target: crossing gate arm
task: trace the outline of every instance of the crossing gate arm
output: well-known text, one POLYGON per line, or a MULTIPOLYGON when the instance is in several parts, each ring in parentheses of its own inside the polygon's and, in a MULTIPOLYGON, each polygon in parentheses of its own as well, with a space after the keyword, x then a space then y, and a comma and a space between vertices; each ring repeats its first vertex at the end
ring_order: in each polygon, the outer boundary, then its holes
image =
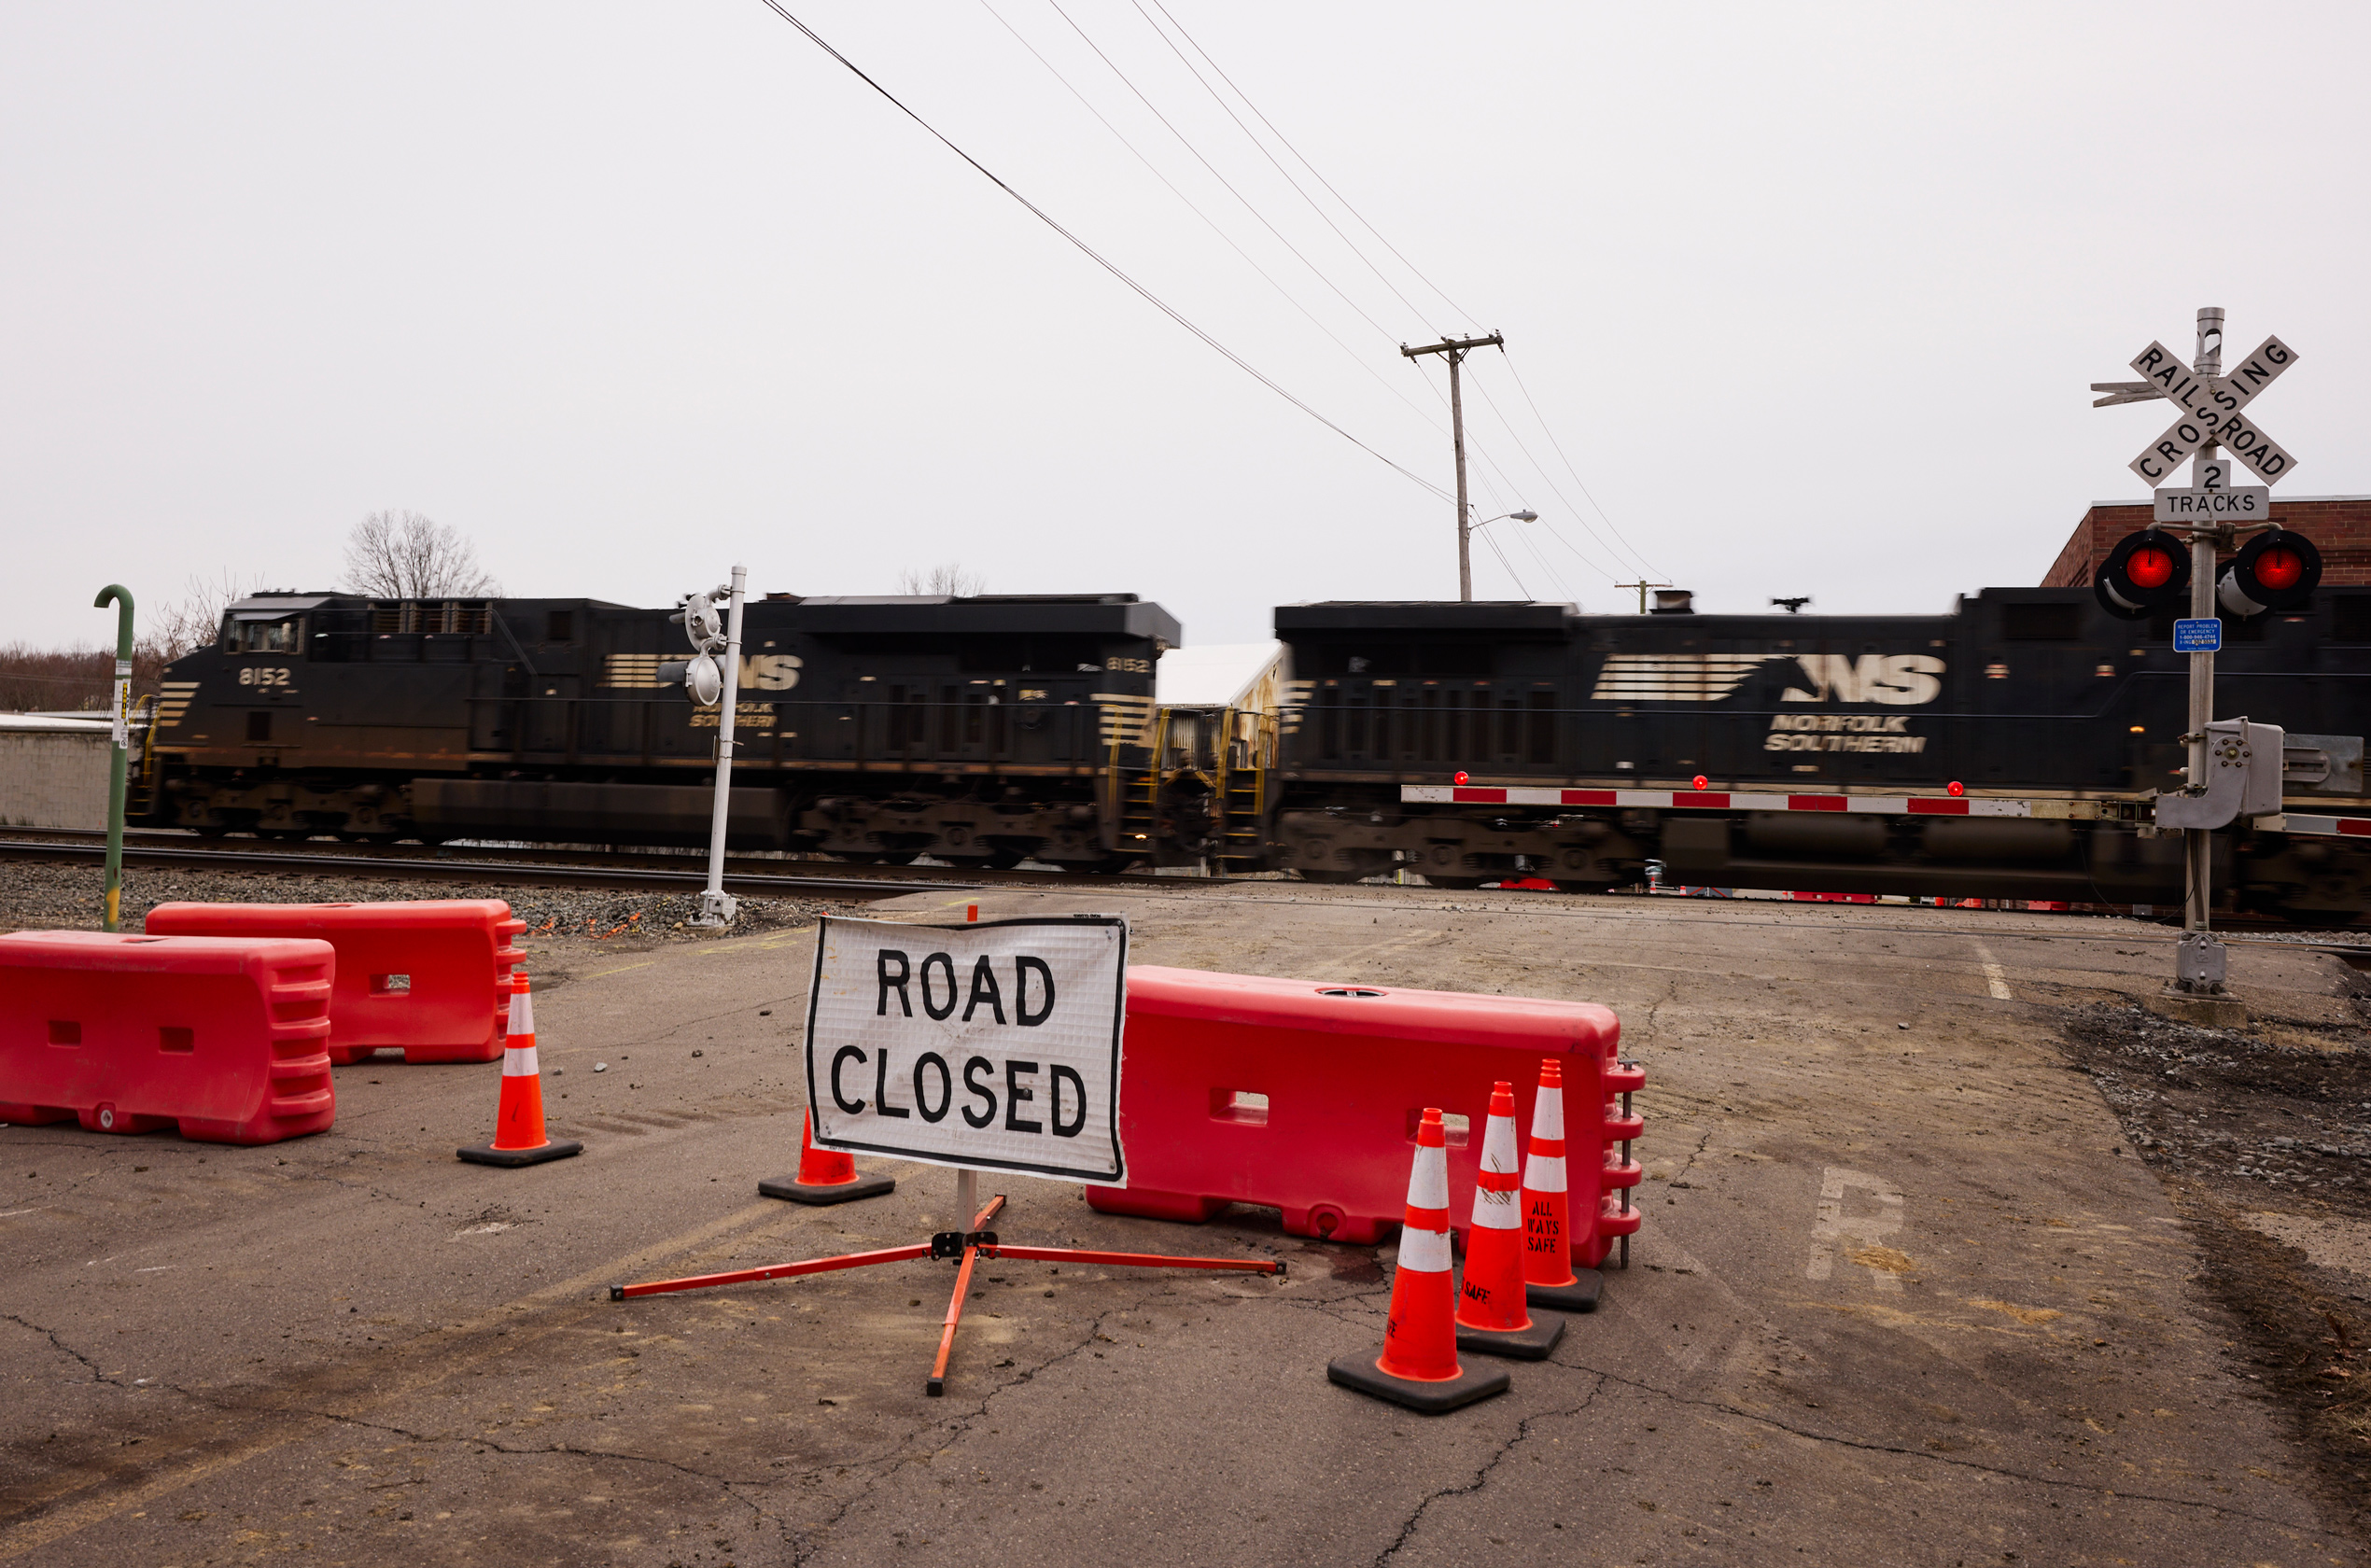
POLYGON ((2252 819, 2258 830, 2300 834, 2371 838, 2371 817, 2345 817, 2287 813, 2280 815, 2260 816, 2252 819))
POLYGON ((1401 787, 1402 804, 1468 804, 1637 808, 1817 812, 1971 817, 2087 819, 2107 815, 2099 802, 2004 799, 1943 796, 1779 793, 1773 791, 1653 791, 1514 786, 1409 786, 1401 787))

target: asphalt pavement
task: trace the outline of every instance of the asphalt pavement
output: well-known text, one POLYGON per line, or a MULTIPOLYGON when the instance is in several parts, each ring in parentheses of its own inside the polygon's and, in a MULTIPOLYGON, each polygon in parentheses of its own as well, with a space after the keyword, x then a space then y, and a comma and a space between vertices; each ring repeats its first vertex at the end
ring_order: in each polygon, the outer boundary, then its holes
MULTIPOLYGON (((867 904, 867 916, 926 919, 1089 909, 1129 914, 1137 961, 1382 985, 1579 998, 1614 1006, 1648 1078, 1644 1229, 1596 1314, 1577 1319, 1550 1361, 1515 1365, 1508 1395, 1424 1419, 1328 1384, 1326 1361, 1381 1343, 1394 1251, 1301 1240, 1256 1210, 1197 1227, 1094 1214, 1073 1185, 1015 1180, 1000 1231, 1015 1241, 1286 1259, 1286 1279, 984 1264, 942 1400, 922 1393, 953 1270, 929 1261, 614 1304, 610 1284, 902 1244, 958 1225, 949 1171, 866 1161, 900 1183, 891 1197, 821 1210, 758 1198, 755 1183, 795 1167, 803 1083, 798 1049, 811 929, 686 945, 547 941, 533 959, 548 1117, 584 1155, 521 1171, 459 1164, 453 1150, 492 1132, 495 1067, 343 1066, 333 1132, 255 1150, 51 1127, 0 1127, 0 1560, 42 1563, 1079 1564, 1733 1562, 2354 1564, 2360 1557, 2196 1282, 2201 1244, 2057 1042, 2067 1009, 2153 989, 2170 955, 2155 927, 1970 912, 1265 885, 1108 894, 997 892, 867 904)), ((2358 1028, 2337 963, 2309 952, 2239 948, 2235 981, 2278 1029, 2358 1028)))

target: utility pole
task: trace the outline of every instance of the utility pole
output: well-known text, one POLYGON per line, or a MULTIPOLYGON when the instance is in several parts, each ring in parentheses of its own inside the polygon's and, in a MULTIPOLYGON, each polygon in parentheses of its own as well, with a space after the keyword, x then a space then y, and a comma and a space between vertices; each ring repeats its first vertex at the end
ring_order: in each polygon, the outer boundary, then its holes
POLYGON ((1448 360, 1456 483, 1458 560, 1461 603, 1473 598, 1470 562, 1471 518, 1467 497, 1466 461, 1462 424, 1462 406, 1459 368, 1466 354, 1479 346, 1503 346, 1503 336, 1495 331, 1486 337, 1449 340, 1417 348, 1401 345, 1402 356, 1412 358, 1426 354, 1442 354, 1448 360))
MULTIPOLYGON (((2208 783, 2207 727, 2214 716, 2215 653, 2192 652, 2188 708, 2189 750, 2186 781, 2191 790, 2202 793, 2208 783)), ((2210 879, 2212 833, 2207 829, 2185 830, 2185 932, 2200 949, 2219 945, 2210 935, 2210 879)), ((2203 620, 2216 616, 2216 537, 2210 530, 2192 530, 2191 617, 2203 620)), ((2219 307, 2201 307, 2196 315, 2196 356, 2192 369, 2200 378, 2220 376, 2225 312, 2219 307)), ((2199 446, 2193 469, 2193 487, 2219 485, 2218 443, 2210 439, 2199 446)))
POLYGON ((1615 587, 1622 589, 1634 589, 1639 593, 1639 614, 1648 614, 1647 594, 1651 589, 1670 587, 1674 585, 1667 582, 1652 582, 1643 581, 1633 583, 1614 583, 1615 587))

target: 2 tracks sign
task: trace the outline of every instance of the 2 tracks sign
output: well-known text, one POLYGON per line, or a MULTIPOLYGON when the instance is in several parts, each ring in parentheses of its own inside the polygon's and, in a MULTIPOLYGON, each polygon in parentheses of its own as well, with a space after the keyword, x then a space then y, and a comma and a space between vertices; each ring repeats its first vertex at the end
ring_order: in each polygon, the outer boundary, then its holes
POLYGON ((945 926, 825 917, 821 926, 808 1016, 806 1066, 816 1144, 961 1168, 1001 1170, 1114 1186, 1128 1184, 1118 1116, 1125 998, 1127 923, 1117 916, 1014 919, 945 926))

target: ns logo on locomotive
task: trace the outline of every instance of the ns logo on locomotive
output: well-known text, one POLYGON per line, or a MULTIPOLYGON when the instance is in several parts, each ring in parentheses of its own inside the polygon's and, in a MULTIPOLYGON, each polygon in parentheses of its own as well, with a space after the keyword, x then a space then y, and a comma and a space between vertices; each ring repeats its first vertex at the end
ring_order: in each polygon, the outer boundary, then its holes
MULTIPOLYGON (((2186 660, 2168 646, 2187 552, 2143 533, 2101 567, 2097 589, 1986 589, 1937 616, 1717 615, 1689 609, 1599 616, 1548 603, 1324 602, 1278 608, 1279 664, 1234 707, 1161 705, 1155 685, 1160 655, 1183 638, 1174 618, 1131 595, 764 598, 748 605, 729 843, 901 864, 923 853, 956 864, 1116 870, 1142 863, 1288 872, 1327 882, 1406 870, 1450 888, 1528 875, 1579 891, 1638 885, 1650 859, 1689 882, 1815 890, 2168 903, 2181 896, 2181 841, 2154 830, 2149 800, 2182 782, 2186 660), (1968 805, 1959 815, 1921 814, 1913 796, 1940 800, 1957 783, 1968 805), (1675 804, 1702 777, 1727 792, 1675 804), (1793 797, 1821 809, 1762 809, 1793 797)), ((668 612, 575 598, 384 602, 324 594, 265 594, 231 607, 218 641, 171 666, 135 800, 143 820, 207 833, 641 844, 704 842, 717 720, 680 686, 668 612)), ((2220 707, 2289 732, 2289 812, 2367 816, 2360 735, 2371 706, 2371 590, 2315 592, 2319 561, 2294 533, 2255 539, 2224 577, 2220 707)), ((2216 883, 2246 908, 2327 922, 2371 909, 2371 840, 2292 833, 2266 818, 2218 834, 2216 883)))

